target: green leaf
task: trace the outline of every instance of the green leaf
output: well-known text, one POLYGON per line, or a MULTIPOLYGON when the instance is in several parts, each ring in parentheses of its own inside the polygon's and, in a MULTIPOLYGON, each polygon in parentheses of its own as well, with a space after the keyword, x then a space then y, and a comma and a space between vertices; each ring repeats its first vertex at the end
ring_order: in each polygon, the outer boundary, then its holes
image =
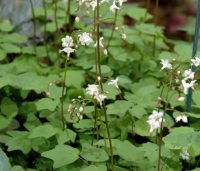
POLYGON ((1 48, 7 53, 20 53, 21 51, 20 47, 16 45, 9 43, 2 43, 1 45, 0 43, 1 48))
POLYGON ((136 20, 147 20, 152 18, 152 17, 148 12, 147 14, 147 10, 145 8, 137 7, 133 6, 135 7, 128 7, 128 6, 124 8, 123 13, 126 14, 132 18, 136 20))
POLYGON ((177 128, 174 128, 170 134, 169 134, 165 137, 163 139, 164 142, 166 147, 170 149, 186 149, 190 146, 192 142, 191 142, 194 131, 192 128, 186 127, 181 127, 177 128))
POLYGON ((115 141, 116 154, 120 156, 123 159, 127 161, 134 162, 138 161, 142 159, 144 155, 144 152, 143 152, 138 149, 139 148, 135 146, 128 141, 127 140, 123 142, 119 141, 115 141))
POLYGON ((13 138, 5 144, 8 146, 8 151, 21 150, 24 154, 28 154, 30 152, 31 148, 31 141, 28 139, 29 133, 25 131, 21 131, 19 132, 15 131, 12 136, 13 138))
POLYGON ((51 111, 54 111, 55 109, 59 104, 59 100, 53 100, 49 98, 43 98, 39 100, 35 103, 35 104, 37 108, 38 111, 47 109, 51 111))
POLYGON ((0 124, 1 122, 0 126, 0 130, 3 129, 4 129, 9 126, 10 122, 11 124, 11 119, 9 118, 5 118, 5 117, 0 115, 0 124))
POLYGON ((25 171, 25 169, 24 169, 20 166, 13 166, 10 171, 25 171))
POLYGON ((0 171, 10 171, 10 163, 8 158, 4 152, 0 149, 0 171))
POLYGON ((137 105, 135 106, 134 106, 130 109, 129 110, 130 114, 135 117, 139 119, 143 117, 143 115, 146 115, 147 113, 145 109, 144 108, 144 107, 137 105))
POLYGON ((0 24, 0 31, 5 32, 9 32, 13 30, 13 26, 11 24, 9 20, 3 20, 0 24))
POLYGON ((28 38, 25 36, 21 35, 17 33, 9 33, 11 34, 4 35, 2 41, 2 42, 13 43, 23 43, 27 42, 28 38))
POLYGON ((107 171, 107 167, 104 165, 91 165, 83 169, 80 170, 82 171, 107 171))
MULTIPOLYGON (((69 86, 73 86, 77 88, 81 88, 84 81, 84 71, 78 70, 68 70, 66 74, 66 79, 67 77, 66 81, 66 85, 69 86)), ((63 77, 64 72, 62 75, 63 77)))
POLYGON ((81 154, 81 158, 82 156, 85 160, 93 162, 104 162, 108 160, 109 158, 108 154, 103 150, 104 149, 94 147, 89 144, 85 144, 87 143, 83 144, 82 145, 82 150, 80 156, 81 154))
POLYGON ((191 58, 192 49, 192 45, 187 43, 188 44, 184 43, 180 43, 178 44, 174 47, 174 51, 179 55, 179 59, 180 61, 184 61, 191 58))
MULTIPOLYGON (((102 74, 107 74, 111 72, 111 70, 109 66, 105 65, 101 65, 101 68, 102 74)), ((94 64, 92 68, 90 71, 95 73, 96 71, 96 67, 94 64)))
POLYGON ((41 154, 42 156, 53 160, 54 164, 53 165, 54 168, 58 168, 69 164, 75 162, 79 157, 79 150, 75 148, 71 147, 67 145, 57 145, 54 149, 44 152, 41 154))
POLYGON ((200 106, 200 90, 195 90, 193 93, 193 97, 192 97, 196 105, 200 106))
POLYGON ((4 98, 3 99, 1 103, 1 112, 8 117, 10 116, 12 117, 16 116, 18 112, 18 108, 15 102, 13 102, 10 98, 6 97, 4 98))
POLYGON ((108 105, 107 106, 108 110, 108 114, 112 114, 116 115, 121 116, 125 115, 128 110, 133 104, 128 101, 122 100, 118 100, 113 103, 108 105))
POLYGON ((0 47, 0 61, 4 60, 6 58, 6 54, 0 47))
POLYGON ((76 134, 76 133, 69 129, 62 131, 58 131, 57 135, 56 136, 58 143, 59 144, 63 144, 70 141, 73 142, 75 142, 76 134))
POLYGON ((29 138, 34 138, 43 137, 47 139, 53 136, 57 133, 57 128, 55 128, 51 125, 47 124, 43 125, 42 125, 34 128, 30 133, 29 138))

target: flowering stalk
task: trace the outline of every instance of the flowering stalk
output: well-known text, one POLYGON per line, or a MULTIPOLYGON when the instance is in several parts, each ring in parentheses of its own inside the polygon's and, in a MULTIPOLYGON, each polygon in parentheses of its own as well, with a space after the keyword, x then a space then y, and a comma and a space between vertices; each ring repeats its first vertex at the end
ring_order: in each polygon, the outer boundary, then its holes
POLYGON ((67 6, 67 11, 68 25, 68 31, 71 32, 71 18, 70 14, 71 6, 71 0, 68 0, 67 3, 68 3, 67 6))
POLYGON ((64 111, 64 98, 65 92, 66 78, 67 66, 67 62, 68 58, 66 58, 65 61, 64 71, 64 75, 62 83, 62 87, 61 102, 61 118, 63 131, 65 128, 65 126, 66 122, 65 124, 64 111))
POLYGON ((47 33, 46 35, 47 31, 46 23, 47 19, 47 12, 45 0, 43 0, 44 16, 45 20, 44 27, 44 35, 43 39, 44 39, 45 48, 47 56, 49 56, 49 54, 47 44, 47 35, 46 37, 47 33))
MULTIPOLYGON (((54 13, 54 17, 56 30, 55 33, 55 37, 57 37, 58 28, 57 15, 57 0, 53 0, 54 6, 55 4, 54 13)), ((59 50, 57 44, 56 46, 56 51, 57 57, 59 60, 59 50)))
MULTIPOLYGON (((97 0, 96 15, 96 31, 97 47, 96 45, 97 55, 98 71, 98 77, 101 79, 98 79, 100 87, 101 93, 104 94, 102 79, 101 65, 100 58, 101 58, 100 55, 100 40, 99 42, 100 38, 100 24, 99 7, 99 0, 97 0)), ((106 128, 109 141, 110 153, 111 162, 112 170, 112 171, 116 170, 114 168, 114 160, 113 155, 112 142, 109 128, 108 124, 108 120, 106 108, 105 102, 103 99, 102 105, 101 105, 103 109, 104 113, 106 128)))
POLYGON ((156 25, 158 20, 158 16, 159 4, 159 0, 156 0, 155 14, 154 24, 155 23, 156 25))
POLYGON ((110 43, 113 37, 116 25, 117 18, 118 12, 118 10, 115 10, 114 23, 113 24, 112 31, 110 37, 108 41, 108 43, 106 47, 106 49, 108 49, 110 45, 110 43))
POLYGON ((34 51, 36 54, 36 20, 35 15, 34 8, 32 0, 30 0, 31 7, 33 20, 33 28, 34 32, 33 35, 34 33, 33 37, 34 51))

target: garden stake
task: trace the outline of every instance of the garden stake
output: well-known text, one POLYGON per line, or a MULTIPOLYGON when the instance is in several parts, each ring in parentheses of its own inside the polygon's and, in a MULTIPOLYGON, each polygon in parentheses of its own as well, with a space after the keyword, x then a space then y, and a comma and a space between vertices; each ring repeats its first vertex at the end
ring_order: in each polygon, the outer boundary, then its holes
MULTIPOLYGON (((200 0, 198 0, 198 5, 196 19, 195 32, 193 42, 192 59, 193 58, 196 56, 198 44, 199 29, 200 27, 200 0)), ((189 88, 187 97, 186 102, 186 112, 187 112, 191 113, 192 99, 192 90, 193 89, 189 88)), ((186 160, 182 160, 182 171, 186 171, 186 167, 187 165, 186 160)), ((192 72, 195 72, 195 67, 196 66, 192 65, 192 72)), ((188 126, 189 124, 189 119, 188 121, 188 126)))

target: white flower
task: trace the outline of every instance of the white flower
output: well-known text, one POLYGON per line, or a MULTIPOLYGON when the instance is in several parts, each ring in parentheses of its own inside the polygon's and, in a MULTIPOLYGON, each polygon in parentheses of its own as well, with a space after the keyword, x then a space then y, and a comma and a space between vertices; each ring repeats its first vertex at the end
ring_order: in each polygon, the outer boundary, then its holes
POLYGON ((126 40, 127 37, 125 33, 122 33, 121 36, 123 40, 126 40))
POLYGON ((86 89, 86 93, 91 95, 92 96, 97 95, 95 94, 99 94, 99 86, 94 84, 88 84, 88 87, 86 89))
POLYGON ((73 40, 71 36, 67 36, 61 39, 62 43, 62 46, 65 47, 70 47, 74 46, 73 40))
POLYGON ((194 80, 189 83, 186 82, 186 80, 182 80, 182 84, 184 91, 183 89, 184 94, 188 95, 186 94, 188 94, 188 89, 191 88, 193 89, 194 87, 194 83, 195 85, 196 80, 194 80))
POLYGON ((60 52, 64 52, 67 53, 67 56, 70 57, 70 54, 75 52, 75 49, 73 49, 70 47, 65 47, 64 49, 60 50, 60 52))
MULTIPOLYGON (((151 133, 155 130, 160 127, 162 120, 163 116, 163 112, 158 112, 155 110, 154 109, 152 113, 148 118, 147 122, 150 126, 150 131, 149 132, 151 133)), ((164 119, 163 120, 164 122, 164 119)))
POLYGON ((121 9, 116 5, 116 1, 113 1, 113 3, 110 7, 110 11, 114 13, 115 11, 121 9))
POLYGON ((194 71, 193 73, 191 69, 187 70, 185 70, 183 75, 185 80, 192 79, 193 81, 194 77, 194 73, 195 75, 194 71))
POLYGON ((107 98, 107 96, 103 94, 95 94, 94 97, 100 104, 101 107, 102 105, 102 104, 105 98, 107 98))
POLYGON ((119 5, 122 6, 123 3, 128 1, 126 0, 118 0, 119 5))
POLYGON ((93 12, 97 6, 97 0, 92 0, 94 1, 90 2, 90 5, 92 6, 93 12))
POLYGON ((192 65, 194 65, 196 67, 200 66, 200 57, 196 57, 193 59, 191 59, 192 65))
MULTIPOLYGON (((103 41, 104 38, 102 37, 100 37, 99 41, 99 45, 103 48, 104 48, 103 41)), ((97 45, 97 41, 94 45, 95 48, 97 45)))
POLYGON ((78 39, 82 46, 83 45, 88 45, 93 42, 92 37, 91 39, 91 34, 89 33, 84 32, 84 33, 78 35, 78 39))
POLYGON ((118 89, 119 88, 118 84, 118 80, 120 79, 117 78, 113 80, 111 80, 108 84, 108 85, 112 85, 118 89))
POLYGON ((184 101, 185 97, 181 96, 179 96, 177 100, 180 101, 178 102, 184 101))
POLYGON ((176 123, 177 122, 181 121, 185 123, 189 122, 188 121, 188 120, 187 116, 183 115, 179 115, 181 116, 176 117, 175 121, 176 119, 176 123))
POLYGON ((81 107, 80 105, 79 112, 82 113, 84 109, 82 106, 81 107))
POLYGON ((162 70, 166 68, 167 69, 172 69, 172 65, 169 63, 168 59, 161 59, 161 64, 163 65, 161 69, 162 70))
POLYGON ((182 150, 180 153, 181 158, 184 160, 189 160, 189 152, 188 154, 187 150, 182 150))

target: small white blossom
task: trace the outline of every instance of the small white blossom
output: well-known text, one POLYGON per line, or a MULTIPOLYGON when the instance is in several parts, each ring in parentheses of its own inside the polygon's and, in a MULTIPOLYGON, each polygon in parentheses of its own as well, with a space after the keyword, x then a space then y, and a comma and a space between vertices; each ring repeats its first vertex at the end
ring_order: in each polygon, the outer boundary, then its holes
POLYGON ((99 86, 94 84, 88 84, 88 87, 86 89, 86 93, 91 95, 92 96, 97 95, 95 94, 99 94, 99 86))
POLYGON ((108 84, 108 85, 112 85, 118 89, 119 89, 118 82, 119 79, 117 78, 113 80, 111 80, 108 84))
POLYGON ((188 94, 188 89, 191 88, 193 89, 194 87, 194 83, 195 85, 196 80, 191 81, 190 83, 186 82, 186 80, 182 80, 182 84, 184 91, 183 89, 184 94, 188 95, 186 94, 188 94))
POLYGON ((192 81, 194 79, 194 75, 195 73, 191 71, 193 70, 189 69, 187 70, 185 70, 183 75, 185 80, 191 79, 192 81))
POLYGON ((84 109, 82 106, 81 107, 80 105, 79 112, 82 113, 84 109))
POLYGON ((189 160, 189 152, 188 154, 187 150, 182 150, 180 153, 181 158, 184 160, 189 160))
POLYGON ((118 0, 119 5, 122 6, 124 2, 127 2, 127 0, 118 0))
POLYGON ((76 15, 75 21, 78 23, 80 20, 81 19, 77 16, 76 15))
POLYGON ((60 50, 60 52, 64 52, 67 53, 67 56, 70 57, 70 54, 75 52, 75 49, 74 49, 70 47, 65 47, 64 49, 60 50))
POLYGON ((110 11, 114 13, 115 11, 121 9, 116 5, 116 1, 113 1, 113 3, 110 7, 110 11))
POLYGON ((150 126, 150 131, 149 132, 151 133, 155 130, 160 127, 162 120, 162 118, 164 122, 163 116, 163 112, 159 112, 155 110, 153 110, 152 114, 149 116, 147 122, 150 126))
POLYGON ((200 66, 200 57, 196 57, 193 59, 191 59, 192 65, 194 65, 196 67, 200 66))
MULTIPOLYGON (((103 48, 104 48, 103 41, 104 38, 102 37, 100 37, 99 41, 99 45, 103 48)), ((97 45, 97 41, 94 45, 95 48, 97 45)))
POLYGON ((181 96, 179 96, 177 100, 180 101, 178 102, 184 101, 185 97, 181 96))
POLYGON ((61 39, 62 43, 62 46, 65 47, 70 47, 74 46, 73 40, 71 36, 67 36, 61 39))
POLYGON ((91 34, 89 33, 84 32, 84 33, 78 35, 78 39, 82 46, 83 45, 88 45, 92 43, 93 41, 91 37, 91 34))
POLYGON ((189 122, 188 121, 188 120, 187 116, 183 115, 179 115, 181 116, 176 117, 175 121, 176 119, 176 123, 177 122, 181 121, 185 123, 189 122))
POLYGON ((94 97, 100 104, 101 107, 102 105, 102 104, 105 99, 106 97, 107 99, 107 96, 103 94, 95 94, 94 97))
POLYGON ((163 65, 161 69, 162 70, 166 68, 167 69, 172 69, 172 65, 169 63, 168 59, 161 59, 161 64, 163 65))
POLYGON ((94 0, 90 2, 90 5, 92 6, 93 12, 97 6, 97 0, 94 0))
POLYGON ((125 33, 122 33, 121 36, 123 40, 126 40, 127 37, 125 33))

